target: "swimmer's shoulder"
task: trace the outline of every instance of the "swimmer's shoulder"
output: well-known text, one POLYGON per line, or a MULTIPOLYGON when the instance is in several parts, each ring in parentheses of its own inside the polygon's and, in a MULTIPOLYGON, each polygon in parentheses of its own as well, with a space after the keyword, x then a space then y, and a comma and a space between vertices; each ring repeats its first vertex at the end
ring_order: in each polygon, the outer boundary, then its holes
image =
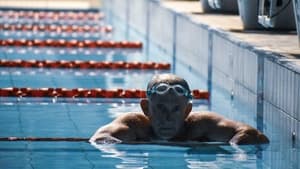
POLYGON ((189 123, 193 123, 201 121, 201 122, 210 121, 219 121, 223 119, 224 119, 224 117, 214 112, 206 111, 200 111, 198 112, 191 112, 186 119, 187 122, 189 123))
POLYGON ((246 124, 236 121, 234 121, 223 116, 214 112, 204 111, 202 112, 193 112, 188 116, 186 120, 188 125, 189 124, 191 125, 195 124, 203 126, 216 127, 214 126, 220 127, 224 127, 231 128, 237 130, 245 130, 252 129, 252 127, 246 124))
POLYGON ((128 126, 136 127, 140 126, 144 126, 149 124, 149 120, 147 116, 146 116, 141 112, 127 112, 129 113, 125 113, 119 116, 115 119, 115 122, 125 124, 128 126))
POLYGON ((118 117, 116 120, 118 124, 116 125, 121 126, 126 126, 127 130, 128 130, 134 133, 135 137, 134 136, 135 140, 149 140, 151 131, 150 122, 147 116, 146 117, 143 113, 137 112, 129 112, 131 113, 126 113, 118 117))

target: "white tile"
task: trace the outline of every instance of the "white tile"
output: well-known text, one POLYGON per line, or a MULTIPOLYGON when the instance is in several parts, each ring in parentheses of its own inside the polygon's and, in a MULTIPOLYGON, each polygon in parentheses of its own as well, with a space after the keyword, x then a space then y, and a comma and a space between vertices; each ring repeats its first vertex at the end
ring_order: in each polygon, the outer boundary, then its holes
POLYGON ((274 90, 275 94, 273 99, 275 99, 271 102, 277 106, 279 105, 280 89, 280 83, 281 73, 280 75, 281 71, 281 67, 276 63, 274 63, 274 68, 276 68, 272 70, 276 72, 274 76, 275 81, 275 85, 274 90))
POLYGON ((118 17, 122 19, 123 20, 127 20, 126 15, 127 17, 127 4, 128 4, 126 0, 112 0, 112 7, 111 9, 113 14, 118 17))
POLYGON ((271 99, 271 103, 277 106, 278 106, 278 102, 279 88, 280 71, 280 67, 275 63, 272 62, 272 71, 274 72, 273 77, 274 84, 273 89, 273 91, 272 91, 274 95, 273 96, 272 101, 271 99))
POLYGON ((289 145, 292 145, 292 133, 293 123, 293 119, 289 116, 287 114, 281 113, 285 115, 284 121, 285 125, 284 123, 285 130, 284 130, 286 134, 286 139, 289 145))
POLYGON ((296 125, 297 126, 296 131, 296 138, 298 145, 299 148, 300 144, 300 121, 297 120, 296 125))
MULTIPOLYGON (((249 76, 250 78, 248 82, 247 81, 247 86, 249 86, 251 90, 255 92, 257 94, 259 92, 258 89, 258 80, 264 80, 262 79, 257 79, 259 78, 258 73, 260 73, 258 69, 259 68, 258 65, 259 65, 258 61, 258 57, 262 57, 263 56, 258 56, 258 55, 252 52, 251 51, 248 57, 248 59, 251 64, 251 68, 252 68, 250 72, 249 71, 250 76, 249 76)), ((261 61, 263 61, 262 59, 261 61)))
MULTIPOLYGON (((292 132, 296 133, 296 137, 295 144, 292 145, 295 147, 299 147, 300 145, 300 140, 299 133, 300 135, 299 131, 300 132, 298 129, 299 123, 300 125, 299 121, 298 121, 294 119, 292 121, 292 127, 291 132, 294 133, 292 132)), ((291 165, 295 168, 300 164, 297 158, 299 158, 300 153, 299 151, 295 151, 295 149, 290 149, 291 153, 291 160, 293 164, 291 165)))
POLYGON ((276 96, 276 92, 277 88, 276 90, 277 84, 276 86, 277 81, 276 80, 277 72, 276 65, 272 62, 270 62, 270 67, 269 71, 271 75, 270 78, 271 76, 269 83, 271 89, 270 93, 271 91, 271 95, 269 96, 271 96, 268 101, 271 101, 269 102, 274 103, 275 99, 274 99, 276 96))
POLYGON ((231 44, 229 41, 218 35, 213 35, 213 67, 218 69, 218 70, 231 77, 233 76, 232 71, 233 73, 233 57, 234 56, 230 55, 230 48, 232 48, 231 44))
POLYGON ((295 106, 294 106, 295 108, 295 115, 296 119, 300 121, 300 102, 299 104, 300 100, 300 76, 297 72, 297 74, 295 74, 295 90, 296 88, 295 95, 295 104, 294 102, 295 106))
MULTIPOLYGON (((130 0, 130 4, 128 1, 128 13, 129 23, 131 27, 139 32, 139 33, 146 34, 148 18, 147 17, 148 5, 149 5, 148 1, 144 0, 130 0)), ((126 0, 117 0, 120 1, 124 1, 125 4, 126 0)))
POLYGON ((266 87, 270 87, 270 96, 268 101, 273 102, 274 100, 275 95, 276 93, 275 94, 276 79, 275 77, 276 73, 274 67, 275 66, 273 62, 270 61, 269 64, 270 62, 270 66, 268 72, 269 70, 270 76, 270 81, 268 82, 269 86, 266 87))
POLYGON ((270 88, 269 83, 271 78, 270 75, 271 77, 270 70, 270 64, 268 60, 266 59, 264 59, 264 80, 263 78, 264 83, 263 90, 264 94, 264 98, 268 100, 270 99, 271 90, 271 86, 270 88))
POLYGON ((231 79, 225 74, 216 69, 213 69, 212 74, 212 81, 216 84, 221 88, 227 91, 227 92, 231 92, 232 88, 233 90, 234 83, 232 79, 231 79))
POLYGON ((287 73, 288 73, 287 69, 281 66, 280 65, 281 69, 281 77, 279 81, 280 81, 280 87, 279 85, 280 89, 279 102, 279 108, 280 108, 286 112, 287 112, 285 105, 288 98, 287 95, 288 83, 287 79, 288 79, 287 73))
POLYGON ((149 38, 151 42, 166 50, 167 54, 172 56, 173 55, 173 51, 174 35, 175 27, 174 23, 175 13, 170 11, 165 8, 160 6, 158 3, 152 3, 149 3, 149 38))
MULTIPOLYGON (((214 50, 209 48, 209 30, 205 29, 189 20, 188 18, 180 16, 177 16, 176 21, 176 57, 179 61, 191 66, 193 68, 199 72, 201 72, 202 75, 207 76, 208 72, 208 57, 210 54, 210 50, 214 50)), ((218 48, 219 46, 214 44, 213 46, 218 48)))
POLYGON ((274 70, 274 66, 273 62, 269 61, 268 60, 269 64, 269 68, 268 71, 270 79, 269 77, 269 79, 267 88, 270 88, 269 97, 270 98, 265 98, 269 101, 272 101, 274 97, 275 93, 274 91, 275 85, 275 81, 276 79, 274 77, 276 72, 274 70))
POLYGON ((298 129, 299 121, 298 121, 295 119, 293 119, 292 122, 291 133, 295 133, 296 134, 295 137, 296 141, 295 139, 296 143, 300 142, 300 139, 299 134, 300 134, 298 129))
POLYGON ((291 81, 290 80, 290 70, 289 70, 286 68, 284 68, 284 76, 283 76, 284 78, 283 85, 284 83, 283 87, 282 92, 283 90, 283 98, 284 98, 282 102, 282 107, 284 111, 290 115, 291 115, 291 112, 289 107, 288 106, 290 102, 291 98, 290 100, 291 95, 289 95, 290 85, 291 81))
POLYGON ((288 81, 289 85, 288 86, 287 97, 289 98, 286 104, 286 108, 288 111, 288 112, 291 116, 291 117, 295 118, 294 115, 294 91, 293 93, 294 89, 294 72, 290 70, 288 72, 288 81))

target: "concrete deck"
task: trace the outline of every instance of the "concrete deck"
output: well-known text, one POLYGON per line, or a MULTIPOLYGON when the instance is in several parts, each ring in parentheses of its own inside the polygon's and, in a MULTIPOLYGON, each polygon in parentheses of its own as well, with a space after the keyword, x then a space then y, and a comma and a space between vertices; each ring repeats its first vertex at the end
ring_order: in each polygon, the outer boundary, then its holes
POLYGON ((161 3, 166 7, 189 16, 193 20, 200 23, 209 25, 210 27, 222 30, 245 42, 249 43, 256 47, 272 52, 277 53, 289 59, 300 59, 300 48, 298 42, 297 31, 280 31, 258 30, 244 30, 243 27, 242 21, 239 15, 221 14, 211 14, 203 13, 200 1, 191 1, 169 0, 165 0, 161 3))

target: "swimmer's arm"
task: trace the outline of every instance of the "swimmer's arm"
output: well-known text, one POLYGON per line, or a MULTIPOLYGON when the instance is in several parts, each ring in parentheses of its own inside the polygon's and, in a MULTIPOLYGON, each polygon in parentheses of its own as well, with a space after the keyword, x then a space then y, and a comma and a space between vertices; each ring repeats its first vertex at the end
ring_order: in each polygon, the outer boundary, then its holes
POLYGON ((217 128, 220 132, 221 133, 225 136, 224 139, 228 138, 227 139, 230 144, 239 144, 237 145, 246 144, 259 144, 268 143, 269 141, 267 137, 259 131, 256 129, 246 124, 235 121, 228 119, 225 118, 221 116, 219 117, 216 116, 217 128))
POLYGON ((240 144, 238 145, 247 144, 262 144, 269 143, 269 140, 264 134, 257 130, 249 126, 244 126, 240 128, 242 129, 238 129, 236 133, 231 139, 229 142, 231 144, 240 144))
POLYGON ((135 141, 142 137, 145 137, 147 125, 149 124, 148 119, 143 115, 139 113, 128 113, 123 115, 122 115, 115 119, 114 121, 107 125, 102 127, 91 137, 90 142, 108 142, 113 143, 128 142, 135 141))
POLYGON ((204 118, 203 118, 202 114, 198 113, 191 113, 187 118, 185 122, 187 127, 187 138, 188 140, 197 141, 205 141, 206 137, 206 132, 208 131, 208 127, 207 120, 204 118))
POLYGON ((195 139, 198 137, 207 138, 208 140, 213 141, 228 142, 232 144, 260 144, 269 142, 268 138, 263 134, 257 130, 245 124, 230 120, 218 114, 210 112, 203 112, 199 113, 193 114, 189 118, 192 123, 194 127, 191 133, 195 139))
POLYGON ((105 143, 120 143, 123 141, 130 141, 135 140, 135 136, 134 132, 130 130, 130 129, 127 125, 119 123, 113 122, 103 127, 102 127, 96 131, 94 135, 91 137, 90 142, 105 143))

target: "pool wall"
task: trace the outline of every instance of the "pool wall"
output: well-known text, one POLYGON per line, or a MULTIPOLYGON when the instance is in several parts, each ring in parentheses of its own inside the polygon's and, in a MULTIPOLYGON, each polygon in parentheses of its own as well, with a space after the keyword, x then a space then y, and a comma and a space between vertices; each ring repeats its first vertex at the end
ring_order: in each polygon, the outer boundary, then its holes
MULTIPOLYGON (((299 103, 300 97, 300 74, 299 60, 284 59, 280 54, 268 52, 261 49, 257 48, 250 44, 239 40, 229 33, 192 20, 190 17, 165 7, 157 1, 153 0, 102 0, 103 8, 106 14, 115 16, 127 23, 138 32, 146 36, 146 41, 151 42, 181 63, 185 64, 205 78, 224 89, 229 95, 233 94, 234 98, 240 99, 246 102, 256 109, 256 116, 267 124, 278 126, 285 135, 282 139, 286 141, 291 141, 293 131, 296 135, 297 143, 300 139, 300 107, 299 103)), ((266 127, 264 132, 269 133, 275 133, 266 127)))

